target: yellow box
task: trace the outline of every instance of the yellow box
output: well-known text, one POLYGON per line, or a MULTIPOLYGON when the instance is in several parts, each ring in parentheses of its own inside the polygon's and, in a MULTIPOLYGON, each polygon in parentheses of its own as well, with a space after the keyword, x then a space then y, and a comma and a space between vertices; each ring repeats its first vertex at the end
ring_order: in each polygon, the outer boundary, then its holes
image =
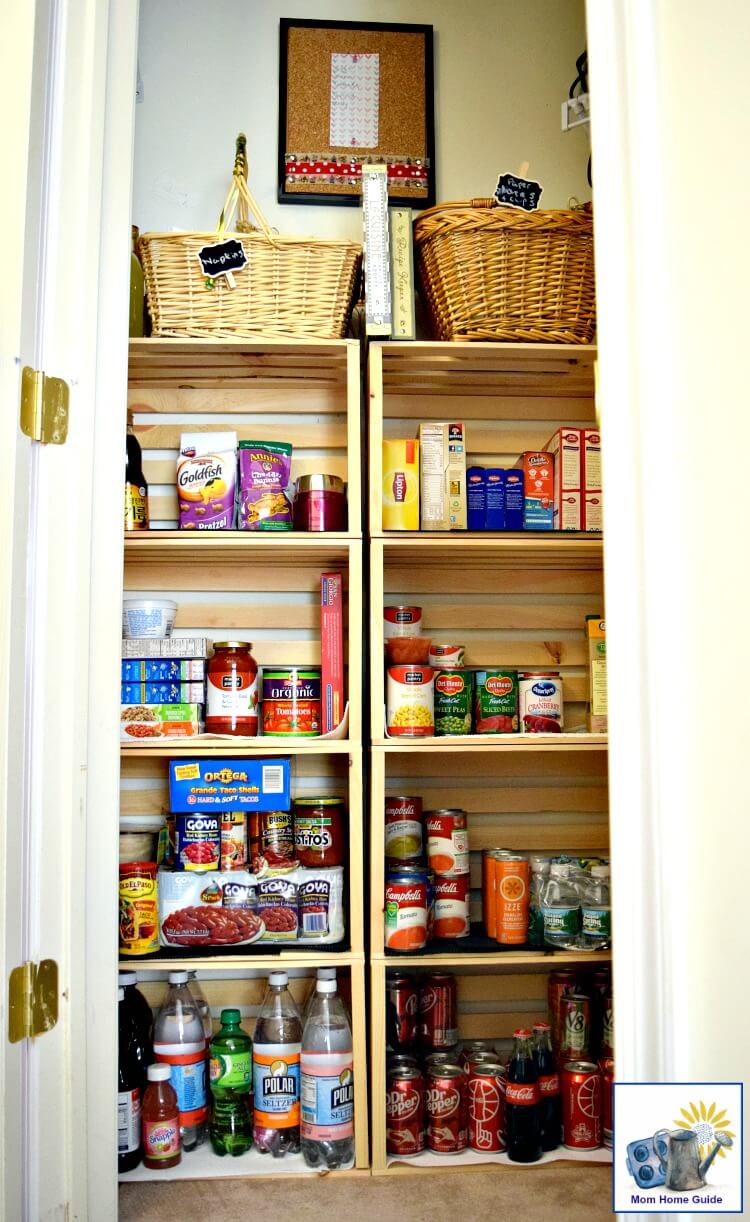
POLYGON ((591 616, 586 618, 586 630, 588 649, 589 673, 589 694, 588 727, 591 733, 607 733, 608 727, 606 643, 606 622, 597 616, 591 616))
POLYGON ((382 495, 382 524, 384 530, 403 530, 418 531, 420 507, 419 492, 419 442, 414 439, 389 439, 382 442, 382 466, 383 472, 382 495))

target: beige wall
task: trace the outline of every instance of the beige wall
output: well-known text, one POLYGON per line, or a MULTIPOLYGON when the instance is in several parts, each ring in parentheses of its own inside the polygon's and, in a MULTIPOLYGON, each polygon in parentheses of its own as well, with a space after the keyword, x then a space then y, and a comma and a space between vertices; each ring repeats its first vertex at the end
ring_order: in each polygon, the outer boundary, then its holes
POLYGON ((544 186, 543 207, 566 207, 569 197, 590 198, 586 177, 588 129, 561 132, 560 105, 575 74, 575 60, 585 44, 584 0, 354 0, 319 0, 314 5, 284 0, 141 0, 139 64, 145 99, 137 108, 133 219, 142 229, 213 229, 229 185, 236 133, 243 128, 248 133, 251 186, 271 222, 282 231, 360 237, 360 210, 276 204, 276 163, 278 108, 278 33, 280 16, 346 20, 429 23, 435 28, 438 201, 492 195, 499 172, 515 171, 524 159, 544 186))

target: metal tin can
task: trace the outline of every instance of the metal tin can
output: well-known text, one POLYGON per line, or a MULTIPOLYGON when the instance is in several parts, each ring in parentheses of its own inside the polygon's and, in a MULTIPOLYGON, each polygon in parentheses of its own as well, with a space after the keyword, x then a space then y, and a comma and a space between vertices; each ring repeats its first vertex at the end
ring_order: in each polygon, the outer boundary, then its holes
POLYGON ((456 1058, 455 1049, 448 1049, 450 1050, 434 1051, 429 1053, 423 1057, 425 1068, 427 1069, 431 1067, 441 1066, 445 1064, 456 1064, 456 1058))
POLYGON ((563 687, 559 672, 549 671, 529 671, 519 673, 518 679, 520 728, 522 733, 532 733, 547 734, 562 732, 564 723, 563 710, 563 687))
POLYGON ((598 1149, 602 1144, 602 1078, 596 1064, 583 1060, 573 1060, 564 1064, 561 1075, 562 1114, 563 1122, 563 1145, 567 1148, 577 1150, 598 1149))
POLYGON ((431 667, 414 664, 387 667, 387 734, 392 737, 425 737, 434 735, 434 673, 431 667))
POLYGON ((602 1078, 602 1106, 603 1144, 608 1148, 613 1148, 613 1096, 614 1074, 614 1060, 610 1057, 602 1057, 599 1061, 599 1068, 602 1078))
POLYGON ((580 992, 566 993, 560 1000, 559 1018, 560 1026, 560 1048, 559 1055, 562 1060, 583 1059, 589 1054, 591 1034, 591 1002, 588 996, 580 992))
POLYGON ((445 877, 455 877, 459 875, 468 874, 470 870, 468 833, 466 812, 458 809, 441 809, 425 812, 425 826, 427 834, 427 853, 429 866, 438 875, 445 877))
POLYGON ((456 668, 436 670, 434 676, 434 700, 435 732, 436 736, 468 735, 472 732, 473 672, 463 668, 456 668))
POLYGON ((504 854, 495 858, 496 931, 495 938, 502 945, 523 945, 527 940, 529 900, 529 863, 527 859, 517 854, 504 854))
POLYGON ((388 640, 395 637, 417 637, 421 636, 422 608, 418 606, 385 606, 383 611, 384 621, 384 639, 388 640))
POLYGON ((519 727, 518 712, 518 676, 516 670, 504 669, 480 669, 475 672, 474 721, 474 733, 479 734, 499 734, 516 733, 519 727))
POLYGON ((505 1085, 499 1062, 487 1060, 471 1061, 467 1079, 468 1143, 470 1148, 478 1152, 499 1152, 505 1149, 504 1130, 504 1090, 500 1087, 505 1085))
POLYGON ((268 735, 290 737, 313 737, 321 734, 321 668, 284 667, 271 669, 264 668, 262 684, 263 700, 263 734, 268 735))
POLYGON ((562 997, 569 993, 576 991, 579 983, 579 976, 575 971, 568 969, 560 969, 550 972, 548 979, 548 987, 547 991, 549 1020, 552 1031, 552 1043, 553 1049, 558 1055, 560 1050, 560 1006, 562 997))
POLYGON ((175 850, 174 869, 180 871, 200 871, 219 870, 221 853, 221 833, 222 817, 217 814, 175 814, 174 819, 175 850))
POLYGON ((319 797, 315 798, 295 798, 293 805, 294 829, 294 840, 297 857, 301 866, 309 868, 341 866, 345 863, 346 832, 345 827, 345 806, 343 800, 337 797, 319 797))
POLYGON ((504 857, 513 856, 510 850, 499 848, 484 849, 482 861, 482 897, 483 919, 485 931, 489 937, 496 938, 497 930, 496 865, 496 861, 504 857))
POLYGON ((415 1054, 405 1053, 389 1053, 387 1057, 387 1073, 394 1069, 408 1067, 417 1068, 419 1063, 415 1054))
POLYGON ((603 1001, 602 1022, 602 1027, 600 1049, 600 1054, 607 1057, 612 1057, 614 1054, 614 1019, 613 1000, 610 992, 603 1001))
POLYGON ((387 872, 385 883, 385 917, 384 944, 387 950, 406 951, 423 949, 427 941, 428 899, 428 880, 426 871, 412 867, 402 867, 387 872))
POLYGON ((417 796, 398 796, 385 798, 385 822, 384 843, 386 859, 405 862, 421 859, 423 851, 423 835, 422 798, 417 796))
POLYGON ((415 1045, 417 1033, 418 1003, 419 992, 415 977, 399 973, 388 973, 386 980, 386 1049, 393 1052, 401 1052, 415 1045))
POLYGON ((297 868, 298 862, 294 840, 294 819, 291 811, 273 811, 259 812, 253 811, 248 814, 248 851, 250 866, 253 873, 262 875, 268 873, 276 874, 287 873, 297 868))
POLYGON ((435 1051, 453 1048, 458 1041, 457 1016, 457 990, 455 977, 448 974, 432 974, 422 979, 419 996, 418 1039, 425 1050, 435 1051))
POLYGON ((438 644, 431 643, 428 658, 429 665, 437 669, 452 669, 464 667, 465 645, 438 644))
POLYGON ((428 1069, 425 1095, 427 1126, 427 1148, 433 1152, 451 1154, 465 1150, 467 1143, 466 1116, 466 1079, 462 1067, 455 1065, 446 1064, 428 1069))
POLYGON ((121 863, 119 867, 119 935, 120 953, 125 956, 156 953, 159 949, 159 933, 157 867, 156 863, 121 863))
POLYGON ((475 1040, 463 1041, 459 1055, 459 1061, 467 1071, 472 1058, 487 1056, 497 1059, 497 1053, 493 1046, 488 1042, 480 1039, 473 1039, 475 1040))
POLYGON ((386 1149, 388 1154, 400 1157, 411 1157, 424 1151, 425 1140, 425 1080, 417 1067, 399 1066, 388 1071, 386 1094, 386 1149))
POLYGON ((456 877, 435 877, 435 907, 432 933, 435 938, 459 939, 470 935, 469 909, 470 895, 470 876, 466 874, 456 877))
POLYGON ((223 812, 221 818, 221 832, 220 836, 221 846, 220 867, 222 871, 246 869, 248 857, 247 848, 247 818, 245 812, 223 812))

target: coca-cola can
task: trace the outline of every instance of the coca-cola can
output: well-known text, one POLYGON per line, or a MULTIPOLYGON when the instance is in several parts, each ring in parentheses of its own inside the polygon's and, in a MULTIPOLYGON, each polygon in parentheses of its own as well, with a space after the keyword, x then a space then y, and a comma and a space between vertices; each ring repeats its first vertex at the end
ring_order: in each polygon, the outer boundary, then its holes
POLYGON ((576 1059, 581 1060, 589 1057, 591 1050, 591 999, 583 992, 567 993, 560 1000, 559 1018, 560 1026, 560 1037, 559 1059, 561 1063, 576 1059))
POLYGON ((400 1067, 389 1072, 387 1080, 386 1101, 386 1147, 388 1154, 400 1157, 411 1157, 424 1151, 425 1140, 425 1115, 424 1104, 425 1082, 420 1070, 413 1067, 400 1067))
POLYGON ((480 1152, 498 1152, 505 1149, 504 1127, 505 1091, 505 1080, 500 1062, 483 1059, 472 1061, 469 1067, 467 1083, 468 1111, 467 1125, 468 1131, 468 1143, 471 1149, 480 1152))
POLYGON ((432 1152, 450 1154, 457 1153, 465 1149, 467 1144, 466 1112, 466 1075, 459 1065, 445 1064, 428 1069, 425 1097, 425 1105, 427 1124, 427 1147, 432 1152))
POLYGON ((596 1063, 580 1060, 566 1062, 562 1069, 561 1082, 563 1132, 563 1146, 575 1150, 590 1150, 599 1148, 602 1144, 602 1077, 596 1063))
POLYGON ((415 1044, 417 1032, 418 1002, 419 992, 415 978, 406 974, 395 973, 387 975, 386 986, 386 1046, 389 1051, 400 1052, 410 1048, 415 1044))
POLYGON ((578 983, 578 975, 568 968, 551 971, 548 980, 548 1002, 549 1020, 552 1031, 552 1042, 553 1050, 558 1054, 560 1047, 560 1003, 563 996, 570 992, 574 992, 578 983))
POLYGON ((614 1074, 614 1060, 610 1057, 602 1057, 599 1061, 599 1068, 602 1078, 602 1107, 603 1129, 603 1142, 604 1146, 611 1149, 613 1145, 613 1096, 614 1074))
POLYGON ((447 974, 433 974, 424 978, 420 988, 418 1029, 419 1039, 423 1047, 428 1050, 439 1050, 453 1047, 458 1041, 457 1016, 457 993, 455 977, 447 974))

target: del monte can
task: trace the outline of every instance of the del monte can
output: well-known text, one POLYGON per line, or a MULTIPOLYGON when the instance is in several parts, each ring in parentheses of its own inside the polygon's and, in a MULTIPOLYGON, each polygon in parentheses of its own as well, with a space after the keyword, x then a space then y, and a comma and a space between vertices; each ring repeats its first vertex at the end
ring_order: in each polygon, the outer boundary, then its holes
POLYGON ((519 727, 518 708, 518 676, 516 670, 500 669, 476 670, 475 679, 475 734, 500 734, 517 732, 519 727))
POLYGON ((473 671, 458 667, 436 670, 434 680, 434 700, 435 732, 437 736, 471 734, 472 721, 473 671))

